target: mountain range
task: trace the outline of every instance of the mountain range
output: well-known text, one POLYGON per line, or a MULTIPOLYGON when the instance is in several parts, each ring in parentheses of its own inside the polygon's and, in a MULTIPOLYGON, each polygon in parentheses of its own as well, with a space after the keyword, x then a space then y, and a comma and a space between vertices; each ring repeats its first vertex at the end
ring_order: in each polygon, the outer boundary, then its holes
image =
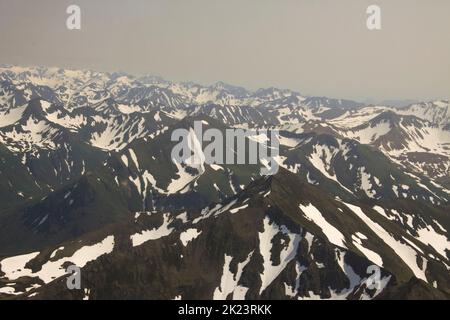
MULTIPOLYGON (((450 108, 447 100, 415 102, 406 106, 371 105, 349 100, 307 96, 288 89, 265 88, 254 91, 220 82, 207 86, 182 82, 170 82, 158 77, 39 67, 1 66, 0 71, 0 299, 448 299, 450 294, 450 108), (172 131, 182 128, 190 130, 196 121, 223 132, 231 128, 276 130, 280 144, 279 155, 275 158, 281 169, 274 176, 260 176, 260 165, 216 164, 183 165, 172 162, 171 151, 176 143, 171 140, 172 131), (82 289, 68 290, 66 268, 71 264, 81 267, 82 289), (373 289, 367 269, 375 265, 379 271, 378 285, 373 289)), ((255 136, 246 138, 265 145, 265 140, 255 136)))

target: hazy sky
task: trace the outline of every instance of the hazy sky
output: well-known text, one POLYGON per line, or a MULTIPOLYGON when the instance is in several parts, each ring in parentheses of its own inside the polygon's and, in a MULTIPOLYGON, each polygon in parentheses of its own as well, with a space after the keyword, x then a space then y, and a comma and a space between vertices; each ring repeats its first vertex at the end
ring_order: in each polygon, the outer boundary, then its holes
POLYGON ((52 0, 0 0, 0 64, 14 64, 85 68, 103 71, 124 71, 136 74, 149 74, 160 75, 170 80, 191 80, 205 85, 220 80, 254 89, 259 87, 274 86, 298 90, 302 93, 363 100, 367 98, 384 99, 407 98, 425 100, 433 98, 448 98, 450 91, 450 0, 444 0, 188 0, 52 0), (371 4, 378 4, 382 10, 382 31, 369 31, 366 27, 366 8, 371 4), (71 31, 66 28, 66 8, 70 3, 81 6, 81 31, 71 31))

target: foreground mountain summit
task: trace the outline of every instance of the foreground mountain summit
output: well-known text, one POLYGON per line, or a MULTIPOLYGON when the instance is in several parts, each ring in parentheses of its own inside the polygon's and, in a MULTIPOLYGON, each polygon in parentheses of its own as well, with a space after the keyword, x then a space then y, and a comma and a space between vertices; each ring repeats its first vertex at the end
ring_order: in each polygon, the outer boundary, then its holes
MULTIPOLYGON (((450 296, 450 216, 450 114, 448 101, 418 103, 402 108, 363 105, 352 101, 303 96, 296 92, 273 88, 251 91, 222 83, 206 87, 190 83, 172 83, 158 78, 47 68, 1 67, 0 76, 0 298, 67 299, 371 299, 413 298, 446 299, 450 296), (275 176, 260 177, 260 165, 177 165, 171 161, 171 133, 178 128, 193 129, 195 120, 223 132, 228 128, 262 128, 279 131, 280 153, 276 160, 281 168, 275 176), (72 263, 81 268, 81 290, 68 290, 66 268, 72 263), (372 280, 374 266, 379 273, 376 287, 372 280)), ((247 138, 265 144, 264 137, 252 136, 247 138)))

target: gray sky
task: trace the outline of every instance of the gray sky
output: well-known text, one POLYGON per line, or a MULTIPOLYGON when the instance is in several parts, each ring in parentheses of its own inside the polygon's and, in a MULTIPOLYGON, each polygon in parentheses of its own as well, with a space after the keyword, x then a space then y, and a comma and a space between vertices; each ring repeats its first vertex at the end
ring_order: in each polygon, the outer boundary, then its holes
POLYGON ((450 91, 450 0, 444 0, 188 0, 52 0, 0 0, 0 64, 38 65, 92 69, 102 71, 124 71, 136 74, 149 74, 160 75, 170 80, 191 80, 205 85, 220 80, 252 89, 270 86, 294 89, 306 94, 358 99, 415 99, 448 98, 450 91), (366 7, 371 4, 378 4, 382 10, 382 31, 369 31, 366 27, 366 7), (66 30, 66 9, 69 4, 78 4, 82 11, 82 29, 77 31, 66 30))

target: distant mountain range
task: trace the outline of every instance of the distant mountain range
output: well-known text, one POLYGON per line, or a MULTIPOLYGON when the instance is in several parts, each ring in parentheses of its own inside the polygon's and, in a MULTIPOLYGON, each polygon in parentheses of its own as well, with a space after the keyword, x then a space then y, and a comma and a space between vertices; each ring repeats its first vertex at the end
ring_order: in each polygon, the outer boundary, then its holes
POLYGON ((422 101, 417 100, 409 99, 400 100, 402 99, 393 99, 376 101, 373 99, 367 99, 363 101, 366 103, 364 104, 375 104, 388 106, 400 108, 406 107, 413 104, 421 102, 422 101))
POLYGON ((450 112, 448 101, 414 102, 405 106, 364 104, 348 100, 306 96, 292 90, 267 88, 254 91, 220 82, 210 86, 171 82, 157 77, 52 68, 5 66, 0 68, 0 299, 369 299, 448 299, 450 295, 450 112), (202 121, 203 126, 224 132, 229 128, 277 129, 281 152, 276 160, 281 168, 275 176, 260 176, 260 165, 178 165, 171 161, 171 133, 178 128, 192 129, 195 121, 202 121), (67 290, 65 269, 70 263, 82 267, 82 289, 67 290), (377 289, 369 287, 367 267, 378 266, 380 277, 377 289))

